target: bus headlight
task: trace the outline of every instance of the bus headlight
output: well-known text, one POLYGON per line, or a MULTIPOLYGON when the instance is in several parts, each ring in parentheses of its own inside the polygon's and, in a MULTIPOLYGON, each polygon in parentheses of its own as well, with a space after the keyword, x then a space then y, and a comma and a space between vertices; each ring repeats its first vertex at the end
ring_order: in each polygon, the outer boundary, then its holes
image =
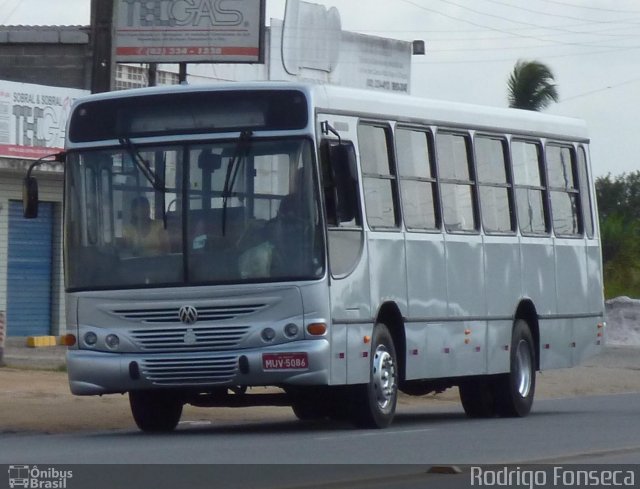
POLYGON ((115 350, 119 347, 119 343, 120 341, 118 336, 114 334, 110 334, 106 336, 105 340, 105 344, 106 344, 108 348, 115 350))
POLYGON ((275 337, 276 335, 275 331, 271 328, 267 327, 267 328, 263 329, 261 333, 261 336, 263 340, 267 342, 271 342, 275 337))
POLYGON ((292 338, 298 335, 299 329, 299 327, 294 323, 288 323, 284 328, 284 332, 287 337, 292 338))
POLYGON ((97 341, 97 335, 93 332, 87 332, 84 336, 84 342, 87 346, 91 346, 92 347, 96 345, 97 341))

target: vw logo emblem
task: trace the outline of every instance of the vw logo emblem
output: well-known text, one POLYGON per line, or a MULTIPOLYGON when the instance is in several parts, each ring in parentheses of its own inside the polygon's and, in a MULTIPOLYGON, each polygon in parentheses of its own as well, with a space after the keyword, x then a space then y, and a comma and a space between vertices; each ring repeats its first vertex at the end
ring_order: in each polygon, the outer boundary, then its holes
POLYGON ((179 310, 179 317, 181 322, 188 325, 194 324, 198 319, 198 313, 196 308, 192 306, 188 305, 189 306, 182 306, 179 310))

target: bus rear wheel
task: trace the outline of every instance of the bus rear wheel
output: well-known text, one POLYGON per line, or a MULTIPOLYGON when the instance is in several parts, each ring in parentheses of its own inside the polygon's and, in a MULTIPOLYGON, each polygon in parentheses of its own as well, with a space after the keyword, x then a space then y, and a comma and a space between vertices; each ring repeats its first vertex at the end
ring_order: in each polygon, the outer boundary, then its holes
POLYGON ((184 402, 167 392, 147 391, 133 391, 129 393, 129 398, 132 415, 139 429, 146 432, 169 432, 175 429, 181 417, 184 402))
POLYGON ((529 414, 532 406, 535 392, 536 372, 536 362, 535 345, 529 325, 524 319, 517 319, 514 325, 510 353, 510 372, 497 377, 495 386, 496 408, 498 414, 505 417, 523 417, 529 414))
POLYGON ((510 371, 505 374, 471 378, 459 385, 460 398, 466 414, 473 418, 484 418, 497 416, 508 417, 524 417, 530 412, 534 397, 535 389, 536 364, 535 359, 535 346, 531 332, 527 322, 518 318, 514 324, 510 349, 510 371))
POLYGON ((459 385, 459 393, 461 402, 466 415, 471 418, 487 418, 496 416, 496 404, 493 381, 492 377, 473 377, 459 385))
POLYGON ((395 414, 398 394, 398 368, 396 352, 392 337, 386 325, 378 323, 374 327, 371 344, 370 363, 370 381, 366 384, 354 386, 352 393, 352 418, 355 425, 364 428, 385 428, 391 423, 395 414))

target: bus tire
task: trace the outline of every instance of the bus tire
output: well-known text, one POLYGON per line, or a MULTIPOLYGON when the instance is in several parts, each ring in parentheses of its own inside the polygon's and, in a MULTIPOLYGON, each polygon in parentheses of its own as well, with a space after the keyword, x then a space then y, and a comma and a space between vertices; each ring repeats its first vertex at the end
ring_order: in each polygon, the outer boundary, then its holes
POLYGON ((471 418, 488 418, 496 416, 496 401, 494 392, 492 379, 488 377, 472 377, 461 383, 458 388, 461 402, 466 415, 471 418))
POLYGON ((327 411, 325 407, 316 405, 302 401, 295 401, 291 406, 294 414, 299 420, 304 421, 308 421, 319 420, 327 417, 327 411))
POLYGON ((509 417, 523 417, 529 414, 534 399, 536 376, 536 363, 535 344, 528 323, 522 319, 517 319, 514 324, 510 352, 510 372, 497 376, 495 387, 497 412, 500 416, 509 417))
POLYGON ((128 393, 132 415, 139 429, 146 432, 169 432, 175 429, 181 417, 183 406, 182 400, 173 396, 169 393, 152 391, 132 391, 128 393))
POLYGON ((366 428, 384 428, 390 425, 395 414, 398 394, 398 368, 396 352, 392 337, 386 325, 379 323, 374 326, 371 343, 370 364, 370 383, 352 386, 352 400, 351 405, 353 422, 356 426, 366 428))

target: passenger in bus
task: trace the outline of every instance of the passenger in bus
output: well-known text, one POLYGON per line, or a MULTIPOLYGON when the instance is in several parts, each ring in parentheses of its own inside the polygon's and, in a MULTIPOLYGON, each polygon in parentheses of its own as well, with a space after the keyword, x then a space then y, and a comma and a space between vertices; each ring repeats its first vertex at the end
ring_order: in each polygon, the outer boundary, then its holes
POLYGON ((123 236, 125 247, 130 250, 134 256, 152 256, 166 253, 170 250, 168 234, 162 222, 151 219, 150 214, 150 207, 149 200, 143 196, 139 196, 132 200, 131 204, 130 223, 124 227, 123 236))

